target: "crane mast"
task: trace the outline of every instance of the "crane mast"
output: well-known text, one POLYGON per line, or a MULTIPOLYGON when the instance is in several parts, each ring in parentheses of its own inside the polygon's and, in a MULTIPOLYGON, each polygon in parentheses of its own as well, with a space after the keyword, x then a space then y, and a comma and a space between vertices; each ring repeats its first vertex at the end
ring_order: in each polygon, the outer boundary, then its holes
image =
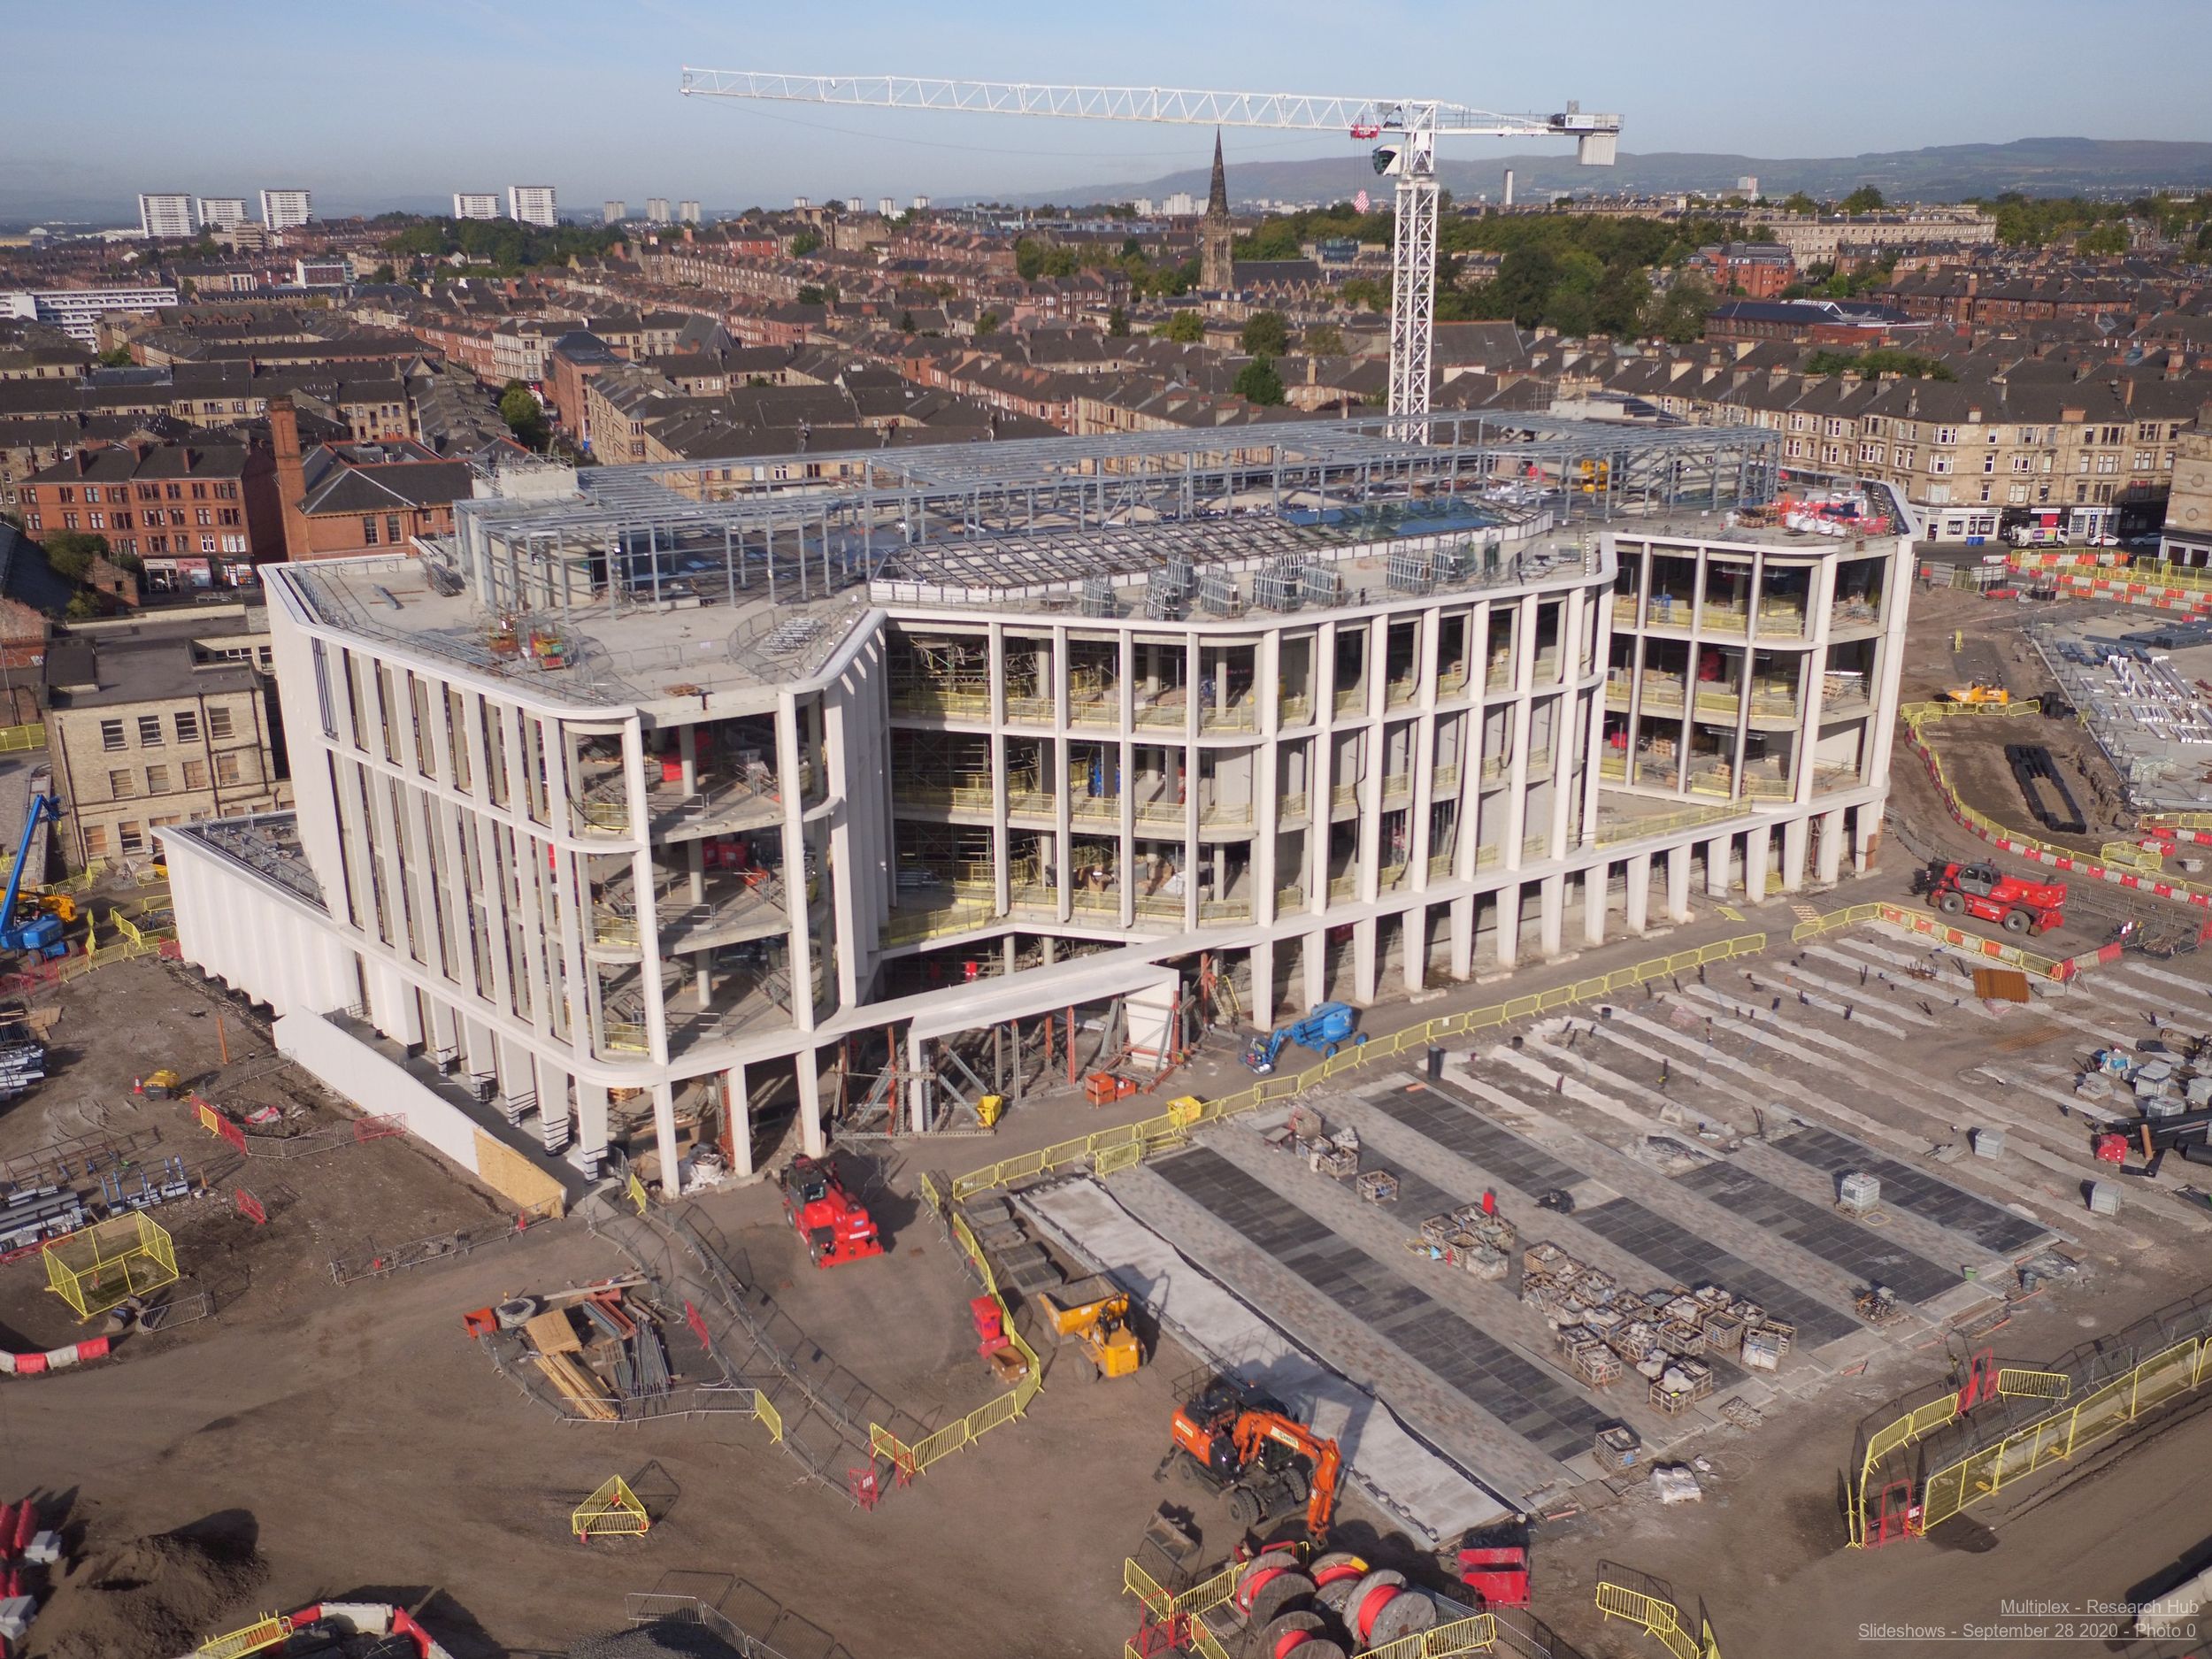
POLYGON ((1377 171, 1394 177, 1389 408, 1399 435, 1416 435, 1429 409, 1439 240, 1436 141, 1440 135, 1574 138, 1584 165, 1611 165, 1621 125, 1617 115, 1584 113, 1571 102, 1561 114, 1505 114, 1440 102, 1282 93, 1014 83, 895 76, 823 76, 685 67, 680 91, 691 96, 1041 117, 1348 132, 1356 140, 1382 140, 1373 154, 1377 171))

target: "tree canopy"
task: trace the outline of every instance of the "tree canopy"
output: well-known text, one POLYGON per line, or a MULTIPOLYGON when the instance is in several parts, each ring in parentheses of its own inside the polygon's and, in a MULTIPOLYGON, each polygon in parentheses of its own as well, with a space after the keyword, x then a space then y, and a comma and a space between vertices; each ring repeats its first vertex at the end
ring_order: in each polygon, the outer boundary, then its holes
POLYGON ((1290 342, 1287 321, 1280 311, 1263 310, 1254 313, 1244 322, 1239 341, 1243 350, 1255 356, 1274 357, 1286 354, 1290 342))
POLYGON ((1125 309, 1118 304, 1111 308, 1108 318, 1107 333, 1109 337, 1117 338, 1127 337, 1131 332, 1130 321, 1125 309))
POLYGON ((63 530, 45 535, 42 543, 49 566, 57 573, 73 582, 83 582, 96 558, 107 557, 111 547, 104 534, 63 530))
POLYGON ((1878 211, 1886 205, 1885 197, 1879 188, 1866 184, 1855 189, 1844 198, 1840 205, 1843 211, 1852 214, 1861 214, 1878 211))
POLYGON ((383 242, 383 251, 394 256, 422 259, 441 259, 458 252, 474 263, 488 263, 498 272, 512 273, 537 265, 565 264, 572 257, 602 255, 622 239, 619 228, 567 226, 543 227, 505 219, 489 220, 435 219, 412 224, 383 242))
POLYGON ((541 407, 526 385, 519 380, 509 380, 503 388, 498 404, 499 414, 519 442, 533 449, 543 450, 549 438, 549 429, 541 407))
POLYGON ((1339 355, 1345 350, 1341 330, 1334 324, 1312 325, 1304 330, 1302 339, 1302 349, 1309 354, 1316 357, 1339 355))
POLYGON ((1177 311, 1167 322, 1155 330, 1156 334, 1179 343, 1197 343, 1202 342, 1205 331, 1202 316, 1194 310, 1177 311))
POLYGON ((1233 384, 1233 389, 1240 396, 1256 404, 1271 406, 1282 404, 1286 399, 1284 385, 1271 359, 1258 356, 1240 369, 1233 384))
POLYGON ((1816 350, 1804 362, 1805 373, 1825 376, 1850 373, 1871 379, 1885 374, 1895 374, 1909 378, 1953 382, 1957 376, 1942 361, 1895 348, 1878 348, 1862 352, 1831 349, 1816 350))

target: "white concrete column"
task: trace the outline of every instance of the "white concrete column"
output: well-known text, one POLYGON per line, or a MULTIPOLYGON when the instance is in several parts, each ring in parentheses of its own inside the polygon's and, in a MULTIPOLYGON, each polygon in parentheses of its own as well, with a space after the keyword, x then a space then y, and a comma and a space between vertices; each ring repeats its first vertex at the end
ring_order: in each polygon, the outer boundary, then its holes
POLYGON ((1782 859, 1779 883, 1782 892, 1793 893, 1801 891, 1804 884, 1809 824, 1809 818, 1798 817, 1783 825, 1782 859))
POLYGON ((1449 919, 1450 970, 1454 979, 1463 981, 1472 976, 1473 933, 1477 900, 1473 895, 1463 895, 1451 900, 1449 919))
POLYGON ((680 1195, 680 1185, 678 1175, 678 1149, 673 1106, 673 1085, 666 1079, 653 1083, 651 1089, 656 1140, 664 1198, 672 1202, 680 1195))
POLYGON ((803 1151, 810 1157, 821 1157, 827 1148, 822 1115, 818 1051, 803 1048, 795 1057, 798 1097, 798 1113, 803 1151))
POLYGON ((1669 921, 1678 924, 1691 919, 1690 897, 1693 845, 1684 843, 1669 849, 1666 854, 1667 914, 1669 921))
POLYGON ((578 1078, 575 1084, 577 1138, 584 1156, 596 1168, 605 1159, 609 1135, 610 1102, 608 1087, 578 1078))
MULTIPOLYGON (((752 1129, 744 1064, 733 1065, 725 1074, 723 1085, 729 1127, 728 1138, 733 1173, 742 1178, 754 1173, 752 1129)), ((891 1102, 895 1118, 896 1101, 891 1102)))
POLYGON ((1517 966, 1520 932, 1520 910, 1522 888, 1518 883, 1509 883, 1500 887, 1496 893, 1495 955, 1497 965, 1503 970, 1517 966))
POLYGON ((1317 928, 1305 934, 1301 941, 1302 973, 1305 993, 1305 1007, 1291 1011, 1301 1014, 1326 999, 1326 930, 1317 928))
POLYGON ((1271 1030, 1274 1021, 1274 941, 1263 938, 1255 942, 1250 952, 1250 1005, 1246 1011, 1250 1021, 1262 1030, 1271 1030))
POLYGON ((1744 879, 1747 902, 1757 904, 1764 898, 1771 865, 1771 839, 1770 826, 1761 826, 1745 831, 1744 879))
POLYGON ((1878 814, 1870 806, 1863 805, 1848 812, 1853 829, 1855 873, 1864 874, 1870 867, 1870 855, 1878 833, 1878 814))
POLYGON ((1729 895, 1732 873, 1733 852, 1733 834, 1723 833, 1706 842, 1707 896, 1724 901, 1729 895))
POLYGON ((1538 885, 1540 909, 1540 949, 1547 958, 1556 956, 1563 949, 1563 928, 1566 902, 1564 873, 1561 872, 1543 877, 1538 885))
POLYGON ((698 771, 698 730, 695 724, 687 723, 677 728, 679 756, 681 769, 680 786, 683 795, 687 798, 699 794, 698 771))
POLYGON ((1600 863, 1586 868, 1582 878, 1584 888, 1584 942, 1594 948, 1603 943, 1609 896, 1609 863, 1600 863))
POLYGON ((1839 809, 1820 814, 1816 869, 1818 880, 1824 886, 1832 886, 1839 879, 1844 840, 1842 810, 1839 809))
POLYGON ((1354 1000, 1363 1006, 1371 1005, 1376 996, 1379 964, 1379 920, 1370 916, 1354 924, 1352 943, 1354 964, 1354 1000))

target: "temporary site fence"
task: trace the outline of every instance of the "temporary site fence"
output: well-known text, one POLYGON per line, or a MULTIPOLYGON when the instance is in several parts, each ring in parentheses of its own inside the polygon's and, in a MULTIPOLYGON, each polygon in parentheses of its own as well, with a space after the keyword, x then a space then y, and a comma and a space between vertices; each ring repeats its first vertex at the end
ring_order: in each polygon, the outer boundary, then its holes
POLYGON ((0 727, 0 753, 12 753, 40 749, 45 747, 45 733, 42 723, 29 723, 0 727))
MULTIPOLYGON (((695 1595, 663 1592, 631 1593, 625 1597, 625 1619, 631 1627, 692 1624, 704 1628, 742 1659, 787 1659, 784 1652, 767 1640, 741 1629, 718 1607, 695 1595)), ((777 1608, 774 1622, 768 1626, 772 1637, 781 1635, 784 1624, 793 1623, 807 1639, 806 1650, 815 1659, 852 1659, 843 1644, 833 1642, 826 1652, 820 1651, 816 1640, 826 1634, 777 1608)))
POLYGON ((619 1474, 611 1476, 572 1511, 572 1530, 579 1542, 588 1542, 594 1537, 643 1534, 650 1530, 651 1521, 642 1502, 635 1495, 619 1474))
MULTIPOLYGON (((956 1177, 941 1200, 956 1204, 977 1194, 1035 1177, 1081 1168, 1102 1175, 1135 1164, 1156 1152, 1184 1144, 1191 1130, 1203 1124, 1248 1112, 1271 1103, 1292 1099, 1333 1078, 1452 1038, 1491 1029, 1694 970, 1710 963, 1757 954, 1766 948, 1767 934, 1759 932, 1715 942, 1473 1010, 1439 1018, 1348 1048, 1296 1073, 1263 1079, 1243 1091, 1202 1102, 1190 1097, 1171 1102, 1164 1114, 1058 1143, 956 1177)), ((931 1188, 925 1192, 926 1202, 941 1202, 931 1188)))
MULTIPOLYGON (((1146 1659, 1164 1650, 1152 1643, 1163 1637, 1172 1647, 1203 1655, 1203 1659, 1227 1659, 1227 1651, 1202 1617, 1233 1599, 1242 1566, 1238 1563, 1180 1592, 1170 1592, 1156 1582, 1134 1559, 1124 1561, 1124 1589, 1138 1599, 1144 1609, 1143 1649, 1134 1640, 1124 1643, 1124 1659, 1146 1659)), ((1498 1647, 1499 1629, 1494 1615, 1482 1613, 1448 1622, 1363 1652, 1364 1659, 1457 1659, 1461 1655, 1490 1653, 1498 1647)))
POLYGON ((1901 710, 1909 745, 1922 760, 1952 817, 1961 826, 2000 849, 2062 871, 2200 907, 2212 908, 2212 890, 2148 872, 2115 867, 2101 857, 2048 843, 2006 826, 1965 803, 1951 784, 1941 762, 1924 733, 1924 728, 1954 718, 2003 718, 2040 713, 2039 703, 2032 700, 2016 703, 1964 705, 1933 703, 1907 704, 1901 710))
POLYGON ((1007 1302, 985 1256, 965 1219, 938 1191, 926 1173, 922 1179, 922 1199, 946 1225, 953 1240, 980 1280, 984 1293, 999 1309, 1002 1330, 1024 1363, 1024 1371, 1012 1388, 962 1417, 910 1445, 891 1432, 872 1422, 869 1426, 871 1452, 889 1460, 901 1478, 910 1478, 953 1453, 966 1448, 991 1429, 1020 1418, 1043 1386, 1039 1356, 1015 1328, 1015 1307, 1007 1302))
POLYGON ((287 1615, 270 1614, 241 1629, 210 1639, 194 1650, 194 1659, 240 1659, 286 1642, 295 1631, 295 1620, 287 1615))
POLYGON ((50 1289, 59 1294, 82 1321, 107 1312, 130 1297, 143 1295, 177 1281, 179 1274, 170 1235, 141 1210, 103 1221, 53 1241, 42 1252, 50 1289))
POLYGON ((1657 1586, 1649 1583, 1641 1590, 1602 1577, 1596 1587, 1595 1601, 1606 1623, 1617 1618, 1637 1625, 1663 1646, 1676 1659, 1719 1659, 1719 1651, 1710 1624, 1701 1615, 1697 1621, 1697 1633, 1693 1637, 1679 1607, 1666 1596, 1654 1593, 1657 1586))
POLYGON ((1970 1364, 1963 1382, 1862 1434, 1847 1492, 1848 1543, 1867 1548, 1921 1533, 2036 1472, 2064 1462, 2177 1397, 2212 1384, 2212 1289, 2154 1313, 2122 1333, 2087 1343, 2044 1368, 2000 1366, 1986 1354, 1970 1364))

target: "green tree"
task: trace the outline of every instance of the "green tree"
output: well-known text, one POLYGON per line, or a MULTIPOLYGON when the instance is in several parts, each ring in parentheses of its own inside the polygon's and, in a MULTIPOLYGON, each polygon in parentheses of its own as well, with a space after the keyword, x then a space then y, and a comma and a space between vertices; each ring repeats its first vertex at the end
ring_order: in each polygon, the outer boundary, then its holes
POLYGON ((2125 252, 2129 245, 2129 233, 2124 224, 2112 223, 2100 226, 2078 234, 2075 243, 2078 252, 2086 255, 2122 254, 2125 252))
POLYGON ((1108 318, 1107 329, 1108 336, 1113 338, 1126 338, 1132 331, 1126 310, 1118 304, 1111 308, 1108 318))
POLYGON ((1390 288, 1388 283, 1379 279, 1356 277, 1347 280, 1340 286, 1339 295, 1347 304, 1360 306, 1370 311, 1379 312, 1386 310, 1390 302, 1390 288))
POLYGON ((826 305, 831 303, 830 291, 821 285, 807 284, 801 286, 797 291, 796 299, 797 303, 810 305, 826 305))
POLYGON ((1819 204, 1803 190, 1797 190, 1784 200, 1781 205, 1786 212, 1800 215, 1811 215, 1818 212, 1819 204))
POLYGON ((1697 277, 1678 277, 1664 293, 1650 296, 1641 322, 1642 333, 1678 345, 1692 344, 1701 339, 1707 318, 1717 299, 1709 285, 1697 277))
POLYGON ((1940 360, 1893 348, 1879 348, 1863 352, 1826 349, 1813 352, 1805 361, 1802 371, 1809 375, 1825 376, 1850 373, 1870 379, 1890 373, 1939 381, 1953 381, 1957 378, 1950 367, 1940 360))
POLYGON ((977 338, 986 337, 995 333, 1000 325, 1001 319, 995 311, 986 310, 979 313, 976 320, 974 332, 977 338))
POLYGON ((898 326, 901 332, 910 335, 916 332, 917 323, 911 310, 902 310, 899 320, 898 326))
POLYGON ((108 557, 110 546, 104 535, 73 531, 64 531, 47 534, 42 542, 50 568, 73 582, 83 582, 96 559, 108 557))
POLYGON ((1205 336, 1204 322, 1201 314, 1194 310, 1182 310, 1175 312, 1167 323, 1157 331, 1171 341, 1181 343, 1201 343, 1205 336))
POLYGON ((1863 214, 1875 212, 1883 209, 1886 204, 1883 192, 1870 184, 1857 188, 1845 197, 1840 204, 1843 211, 1850 214, 1863 214))
POLYGON ((1340 355, 1345 349, 1340 329, 1333 324, 1319 324, 1310 326, 1304 331, 1302 340, 1302 349, 1310 355, 1317 357, 1340 355))
POLYGON ((1271 359, 1264 357, 1256 357, 1239 372, 1233 384, 1233 389, 1240 396, 1256 404, 1267 406, 1280 405, 1286 401, 1283 383, 1271 359))
POLYGON ((818 234, 811 230, 799 232, 792 239, 789 250, 794 257, 803 257, 817 252, 822 246, 822 239, 818 234))
POLYGON ((97 355, 96 360, 103 367, 119 368, 132 366, 134 360, 127 347, 119 346, 97 355))
POLYGON ((510 380, 504 386, 498 404, 499 413, 518 442, 534 450, 543 450, 549 437, 549 430, 542 409, 527 387, 519 380, 510 380))
POLYGON ((1271 310, 1263 310, 1252 314, 1244 323, 1239 337, 1242 349, 1257 357, 1276 357, 1286 354, 1290 344, 1287 323, 1281 312, 1271 310))
POLYGON ((392 284, 396 280, 396 275, 393 264, 387 262, 379 265, 371 273, 369 280, 375 284, 392 284))

